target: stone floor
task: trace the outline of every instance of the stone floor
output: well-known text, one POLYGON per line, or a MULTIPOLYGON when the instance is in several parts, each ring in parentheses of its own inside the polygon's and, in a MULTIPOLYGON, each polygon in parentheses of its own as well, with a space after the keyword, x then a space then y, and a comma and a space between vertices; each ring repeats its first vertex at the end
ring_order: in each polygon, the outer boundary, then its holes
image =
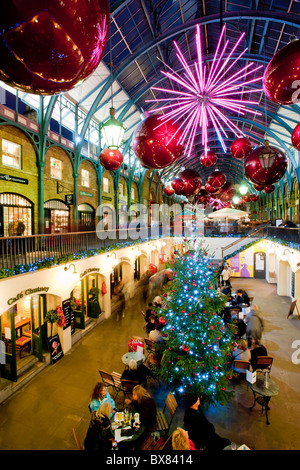
MULTIPOLYGON (((144 320, 140 312, 142 304, 136 295, 127 307, 125 317, 117 320, 116 315, 102 322, 73 347, 71 352, 56 364, 48 367, 0 406, 0 450, 76 450, 71 428, 76 428, 84 434, 89 418, 88 406, 90 394, 95 384, 100 378, 98 369, 123 372, 122 356, 128 349, 128 342, 132 334, 144 336, 144 320)), ((292 363, 292 355, 296 350, 292 348, 293 341, 298 340, 300 346, 300 319, 296 317, 287 318, 290 302, 289 298, 276 296, 276 286, 259 279, 232 279, 233 288, 245 288, 250 296, 254 296, 254 304, 260 305, 265 323, 263 342, 274 359, 271 377, 280 386, 280 394, 271 400, 269 413, 270 425, 266 424, 265 416, 258 405, 250 412, 249 408, 253 401, 252 391, 245 384, 235 385, 235 397, 233 401, 215 409, 209 409, 206 414, 219 434, 239 444, 245 443, 251 450, 300 450, 300 364, 292 363)), ((163 405, 168 390, 151 381, 150 388, 159 408, 163 405)), ((182 423, 184 410, 180 405, 172 425, 172 430, 182 423)))

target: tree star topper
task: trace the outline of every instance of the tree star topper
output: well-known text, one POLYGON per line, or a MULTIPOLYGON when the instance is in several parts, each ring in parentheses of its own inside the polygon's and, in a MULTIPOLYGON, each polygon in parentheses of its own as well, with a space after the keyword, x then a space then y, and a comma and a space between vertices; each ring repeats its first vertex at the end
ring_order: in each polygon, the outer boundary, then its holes
POLYGON ((246 48, 233 59, 234 53, 246 34, 242 33, 232 49, 225 55, 229 40, 225 42, 223 49, 219 52, 226 27, 223 27, 209 72, 203 61, 201 43, 200 26, 197 24, 196 37, 197 59, 193 65, 189 66, 175 41, 176 54, 185 72, 182 76, 166 64, 164 65, 173 72, 164 71, 160 72, 181 87, 180 91, 164 88, 153 87, 151 89, 175 95, 169 98, 146 100, 150 102, 165 102, 172 103, 150 111, 151 112, 161 111, 165 114, 158 117, 163 123, 172 119, 180 123, 183 130, 180 144, 187 138, 186 146, 187 156, 191 155, 197 130, 201 129, 204 152, 209 151, 208 132, 210 123, 213 125, 224 152, 228 149, 223 139, 228 137, 226 130, 231 130, 237 138, 245 135, 228 116, 223 113, 227 110, 244 116, 246 112, 261 116, 260 112, 249 109, 248 105, 257 105, 257 102, 241 99, 241 95, 264 90, 247 88, 252 83, 262 80, 262 76, 253 78, 253 74, 264 66, 262 65, 255 67, 253 62, 249 62, 232 75, 227 74, 248 49, 246 48))

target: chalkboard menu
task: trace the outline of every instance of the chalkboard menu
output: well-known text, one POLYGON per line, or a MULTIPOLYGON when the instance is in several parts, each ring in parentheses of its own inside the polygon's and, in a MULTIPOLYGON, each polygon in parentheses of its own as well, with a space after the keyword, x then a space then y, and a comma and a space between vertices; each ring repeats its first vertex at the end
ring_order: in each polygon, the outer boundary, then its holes
POLYGON ((71 326, 71 333, 72 335, 75 331, 75 316, 71 308, 70 298, 65 300, 62 303, 63 312, 65 317, 66 324, 64 328, 65 329, 71 326))

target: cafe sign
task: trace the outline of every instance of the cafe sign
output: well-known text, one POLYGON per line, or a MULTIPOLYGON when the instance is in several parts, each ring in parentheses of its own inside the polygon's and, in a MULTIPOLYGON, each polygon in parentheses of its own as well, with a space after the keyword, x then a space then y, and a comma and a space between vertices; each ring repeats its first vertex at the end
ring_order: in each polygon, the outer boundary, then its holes
POLYGON ((25 296, 26 296, 39 292, 48 292, 49 288, 50 287, 38 287, 34 288, 29 288, 24 291, 22 291, 15 296, 17 297, 14 297, 10 298, 7 302, 8 305, 11 305, 20 300, 25 296))
POLYGON ((80 278, 82 278, 88 274, 94 272, 99 272, 100 270, 100 268, 90 268, 86 269, 83 273, 80 274, 80 278))

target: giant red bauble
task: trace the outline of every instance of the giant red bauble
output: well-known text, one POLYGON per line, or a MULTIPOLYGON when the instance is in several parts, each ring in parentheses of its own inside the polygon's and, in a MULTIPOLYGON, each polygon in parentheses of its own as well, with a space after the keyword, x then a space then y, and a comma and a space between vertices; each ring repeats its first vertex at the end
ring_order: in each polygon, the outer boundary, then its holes
POLYGON ((291 140, 293 147, 295 147, 299 152, 300 150, 300 123, 298 123, 294 129, 291 136, 291 140))
POLYGON ((221 188, 221 192, 219 196, 219 199, 223 202, 230 202, 236 193, 236 191, 232 183, 228 182, 226 182, 224 186, 221 188))
POLYGON ((180 195, 182 190, 183 190, 184 186, 184 184, 183 180, 179 178, 175 178, 172 182, 171 185, 177 195, 180 195))
POLYGON ((118 170, 121 166, 123 162, 123 157, 120 151, 116 149, 112 149, 106 148, 100 153, 99 159, 101 166, 110 171, 114 171, 118 170))
POLYGON ((215 188, 221 188, 226 183, 227 179, 225 175, 225 174, 218 170, 217 170, 210 174, 207 181, 209 185, 215 188))
POLYGON ((50 95, 67 91, 71 89, 89 76, 98 66, 102 57, 107 42, 109 22, 109 7, 108 0, 69 0, 65 2, 58 0, 20 0, 16 1, 8 0, 5 4, 5 13, 2 13, 0 20, 0 79, 13 87, 29 93, 34 93, 42 95, 50 95))
POLYGON ((264 185, 258 185, 254 184, 253 186, 255 190, 260 191, 262 191, 264 189, 264 185))
POLYGON ((175 190, 170 186, 166 186, 164 189, 164 194, 168 196, 172 196, 175 192, 175 190))
POLYGON ((263 191, 267 194, 271 194, 275 189, 275 187, 272 183, 272 185, 268 185, 264 187, 263 191))
POLYGON ((263 86, 266 96, 272 101, 281 104, 288 104, 296 103, 298 96, 299 90, 297 86, 295 86, 295 82, 300 79, 300 41, 298 39, 290 42, 278 51, 270 61, 265 70, 263 80, 263 86))
POLYGON ((209 195, 205 189, 200 189, 200 191, 196 194, 195 198, 195 202, 201 204, 208 200, 210 196, 209 195))
POLYGON ((237 139, 232 143, 230 148, 230 152, 233 158, 240 160, 242 160, 246 158, 250 153, 252 149, 252 145, 250 141, 246 138, 242 137, 237 139))
POLYGON ((170 121, 164 123, 160 120, 158 115, 151 115, 139 123, 135 130, 133 135, 132 146, 137 157, 141 162, 144 165, 153 169, 159 169, 166 168, 177 160, 183 154, 183 145, 178 142, 182 134, 177 123, 170 121))
POLYGON ((223 189, 214 187, 208 182, 205 185, 205 190, 210 194, 217 194, 221 193, 221 190, 223 189))
POLYGON ((287 164, 288 164, 286 155, 279 149, 277 147, 269 146, 268 141, 266 141, 264 146, 261 146, 254 149, 246 159, 244 163, 245 175, 252 183, 264 186, 273 184, 281 179, 284 175, 287 169, 287 164))
POLYGON ((212 151, 208 151, 203 153, 202 154, 200 157, 200 161, 202 165, 206 167, 210 167, 216 164, 217 159, 217 155, 212 151))
POLYGON ((185 196, 192 196, 196 194, 200 191, 202 184, 202 180, 198 172, 194 170, 190 169, 185 169, 178 174, 178 177, 182 180, 184 185, 182 191, 181 189, 181 194, 185 196))

